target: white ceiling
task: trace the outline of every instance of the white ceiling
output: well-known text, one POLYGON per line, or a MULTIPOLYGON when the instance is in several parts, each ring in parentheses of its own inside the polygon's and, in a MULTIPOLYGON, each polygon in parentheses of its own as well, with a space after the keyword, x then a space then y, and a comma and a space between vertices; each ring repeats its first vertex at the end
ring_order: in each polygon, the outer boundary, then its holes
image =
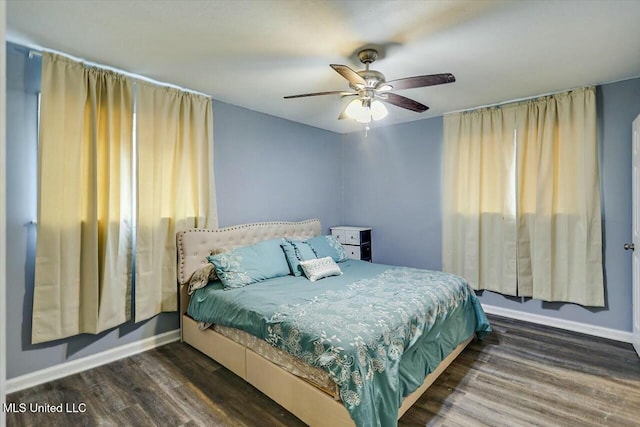
POLYGON ((416 75, 449 72, 457 77, 456 83, 397 92, 430 106, 430 111, 420 114, 391 106, 384 124, 407 122, 454 111, 588 85, 610 82, 640 76, 640 0, 548 0, 505 1, 485 0, 409 1, 237 0, 128 0, 7 0, 7 38, 11 41, 61 52, 209 94, 213 98, 261 112, 340 133, 361 129, 362 125, 336 118, 348 100, 333 96, 283 100, 284 95, 347 89, 347 82, 327 65, 334 62, 361 69, 353 53, 365 44, 386 46, 386 55, 371 67, 383 72, 389 80, 416 75))

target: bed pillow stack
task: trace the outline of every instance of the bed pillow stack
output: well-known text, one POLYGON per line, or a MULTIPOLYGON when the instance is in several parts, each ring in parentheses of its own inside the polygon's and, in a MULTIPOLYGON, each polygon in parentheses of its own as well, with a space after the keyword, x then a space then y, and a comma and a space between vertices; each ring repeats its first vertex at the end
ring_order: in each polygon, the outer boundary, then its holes
POLYGON ((318 258, 311 246, 307 243, 301 240, 286 240, 281 246, 284 252, 292 273, 295 276, 301 276, 303 273, 300 262, 310 260, 318 258))
POLYGON ((295 240, 289 239, 281 245, 294 276, 301 276, 304 274, 309 280, 313 281, 343 273, 335 262, 342 262, 347 260, 347 255, 342 246, 333 236, 320 236, 305 240, 295 240), (316 269, 316 264, 322 268, 326 268, 330 274, 324 275, 313 274, 314 279, 312 280, 309 272, 316 269), (318 259, 323 259, 328 257, 331 261, 332 266, 326 261, 318 262, 318 259), (307 269, 303 266, 306 262, 307 269))
POLYGON ((253 245, 237 248, 227 252, 207 257, 208 261, 214 265, 216 273, 226 289, 243 287, 249 284, 277 277, 285 276, 290 274, 290 269, 281 247, 285 240, 281 238, 257 243, 253 245))
POLYGON ((226 289, 238 288, 268 279, 290 275, 299 276, 305 275, 311 282, 327 276, 342 274, 339 267, 334 263, 347 260, 346 254, 340 243, 333 236, 319 236, 306 240, 285 239, 281 238, 257 243, 253 245, 241 247, 206 257, 213 266, 208 268, 204 267, 195 273, 190 284, 190 292, 205 285, 217 275, 226 289), (302 263, 313 261, 307 264, 306 269, 302 263), (330 263, 324 259, 329 257, 330 263))

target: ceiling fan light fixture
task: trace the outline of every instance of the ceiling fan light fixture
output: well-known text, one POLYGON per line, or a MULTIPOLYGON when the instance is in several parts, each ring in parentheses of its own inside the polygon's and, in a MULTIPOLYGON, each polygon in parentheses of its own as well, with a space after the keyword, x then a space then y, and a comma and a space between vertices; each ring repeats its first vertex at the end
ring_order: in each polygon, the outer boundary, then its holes
POLYGON ((388 111, 382 102, 378 100, 374 100, 371 104, 371 115, 372 119, 376 121, 380 120, 384 118, 388 115, 388 111))
POLYGON ((371 113, 368 108, 364 107, 362 99, 358 98, 351 101, 345 110, 345 114, 350 118, 360 123, 369 123, 371 120, 371 113))

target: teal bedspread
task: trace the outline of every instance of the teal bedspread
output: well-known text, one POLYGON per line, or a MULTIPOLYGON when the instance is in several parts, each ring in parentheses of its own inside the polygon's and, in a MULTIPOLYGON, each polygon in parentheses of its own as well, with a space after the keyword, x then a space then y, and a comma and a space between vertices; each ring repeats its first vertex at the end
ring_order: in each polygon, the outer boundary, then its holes
POLYGON ((256 336, 316 367, 326 370, 339 387, 341 399, 358 427, 396 426, 398 409, 404 397, 418 388, 424 380, 453 349, 474 333, 481 338, 492 330, 473 291, 461 277, 445 273, 411 268, 388 266, 351 260, 339 264, 345 274, 312 282, 303 277, 286 276, 249 285, 240 289, 224 290, 218 281, 194 292, 187 313, 197 321, 215 323, 240 329, 256 336))

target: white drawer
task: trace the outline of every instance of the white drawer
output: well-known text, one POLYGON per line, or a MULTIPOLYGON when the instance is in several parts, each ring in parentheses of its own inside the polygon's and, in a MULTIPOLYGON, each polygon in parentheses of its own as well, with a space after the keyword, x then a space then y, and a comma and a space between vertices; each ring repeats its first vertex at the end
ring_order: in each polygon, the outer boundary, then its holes
POLYGON ((347 230, 345 234, 346 238, 344 243, 350 245, 360 245, 360 231, 358 230, 347 230))
POLYGON ((335 238, 342 244, 344 244, 348 243, 347 240, 347 231, 343 229, 333 228, 335 229, 331 229, 331 235, 335 238))
POLYGON ((346 253, 348 258, 353 259, 360 260, 361 258, 361 248, 360 246, 348 245, 343 245, 343 247, 346 253))

